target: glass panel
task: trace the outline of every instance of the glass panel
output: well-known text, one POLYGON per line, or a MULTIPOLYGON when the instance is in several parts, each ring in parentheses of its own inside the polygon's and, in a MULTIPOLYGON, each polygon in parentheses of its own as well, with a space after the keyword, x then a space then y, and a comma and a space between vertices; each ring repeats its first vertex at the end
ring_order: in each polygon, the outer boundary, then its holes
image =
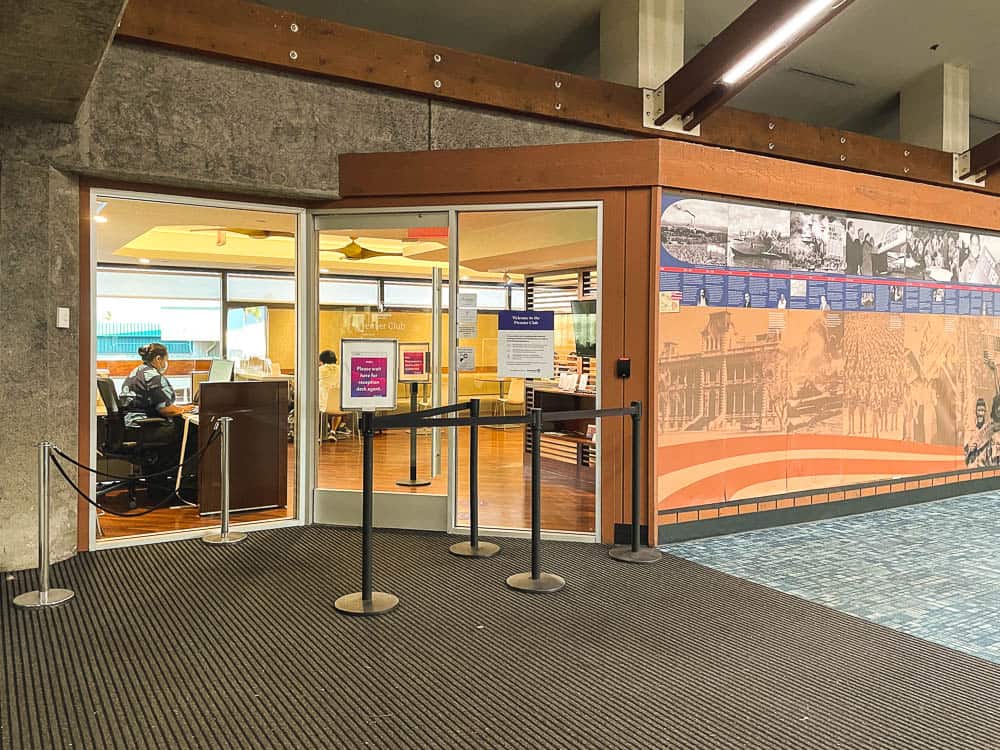
POLYGON ((430 283, 409 283, 387 282, 384 285, 384 306, 389 307, 414 307, 429 310, 432 306, 433 293, 430 283))
MULTIPOLYGON (((342 408, 341 393, 342 342, 346 339, 392 339, 402 344, 432 344, 437 336, 439 343, 446 341, 446 318, 436 320, 432 312, 434 272, 447 269, 448 239, 448 214, 378 214, 356 215, 329 214, 316 217, 321 267, 337 279, 322 280, 317 370, 321 432, 318 453, 318 512, 322 514, 323 490, 360 490, 362 477, 362 446, 356 431, 360 412, 342 408), (382 305, 378 297, 380 283, 383 291, 382 305), (328 283, 330 291, 324 294, 322 287, 328 283)), ((447 503, 446 431, 421 431, 417 437, 417 478, 430 483, 420 487, 399 485, 409 480, 410 466, 409 431, 388 430, 378 435, 375 441, 374 487, 376 491, 437 496, 442 505, 447 503)), ((416 385, 417 409, 446 403, 447 356, 443 356, 437 396, 431 382, 416 385)), ((397 389, 395 413, 411 410, 411 385, 402 383, 397 389)), ((441 522, 428 517, 428 529, 441 522)), ((388 506, 408 512, 405 504, 388 506)), ((379 522, 391 525, 393 519, 385 517, 379 522)))
MULTIPOLYGON (((138 520, 107 514, 101 518, 99 540, 170 531, 217 527, 219 467, 193 458, 211 434, 198 423, 226 413, 234 413, 233 432, 252 432, 254 444, 275 446, 271 454, 256 453, 252 462, 239 452, 233 455, 233 523, 294 517, 294 436, 288 427, 294 407, 295 293, 296 214, 160 200, 97 195, 94 200, 95 212, 105 220, 95 223, 92 246, 97 260, 94 318, 97 345, 95 370, 98 377, 111 379, 111 389, 130 412, 165 417, 168 423, 155 451, 142 451, 133 426, 113 425, 103 402, 94 403, 96 450, 93 459, 101 470, 116 474, 165 472, 154 481, 138 480, 133 490, 138 508, 162 505, 138 520), (142 382, 156 379, 162 394, 174 393, 172 405, 135 398, 136 384, 125 385, 131 373, 142 364, 137 349, 154 341, 166 346, 170 366, 142 382), (239 259, 252 257, 255 265, 273 268, 274 274, 233 273, 228 277, 230 297, 248 304, 224 306, 223 280, 239 259), (247 382, 222 382, 230 373, 222 360, 224 341, 229 352, 242 358, 234 380, 247 382), (194 420, 191 409, 197 393, 200 412, 194 420), (214 398, 205 386, 214 373, 214 398), (271 381, 266 387, 256 387, 258 381, 271 381), (114 435, 128 435, 115 444, 114 435), (289 407, 281 406, 286 393, 289 407)), ((127 487, 98 486, 100 502, 117 512, 131 510, 127 487)))
MULTIPOLYGON (((533 405, 548 411, 590 410, 597 406, 596 360, 597 308, 596 268, 598 260, 597 209, 529 209, 517 211, 460 212, 458 219, 459 289, 458 319, 475 323, 459 334, 458 347, 469 357, 465 370, 459 373, 459 399, 478 397, 484 414, 521 414, 533 405), (513 375, 500 366, 498 309, 506 309, 508 286, 512 310, 544 310, 554 313, 553 358, 550 377, 529 379, 513 375), (493 273, 499 284, 482 283, 493 273), (504 230, 516 226, 517 233, 504 230)), ((594 420, 564 420, 542 435, 541 445, 544 496, 542 526, 549 531, 594 532, 595 528, 597 444, 594 420)), ((522 424, 480 429, 479 477, 480 523, 485 527, 522 528, 530 527, 530 437, 522 424)), ((459 469, 455 524, 468 525, 467 481, 459 469)), ((463 431, 457 437, 457 467, 469 466, 468 437, 463 431)))
POLYGON ((378 306, 378 281, 331 279, 321 279, 319 291, 320 305, 357 305, 378 306))
POLYGON ((227 277, 227 293, 229 301, 287 303, 292 305, 295 301, 295 277, 277 276, 246 276, 233 274, 227 277))

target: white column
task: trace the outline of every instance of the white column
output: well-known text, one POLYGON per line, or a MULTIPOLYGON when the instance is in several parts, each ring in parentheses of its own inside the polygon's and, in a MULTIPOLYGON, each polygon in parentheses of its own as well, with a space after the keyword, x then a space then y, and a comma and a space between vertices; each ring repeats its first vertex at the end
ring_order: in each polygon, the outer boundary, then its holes
POLYGON ((600 23, 600 56, 601 78, 631 86, 654 89, 658 87, 684 64, 684 12, 685 0, 603 0, 600 23))
POLYGON ((903 142, 953 153, 962 153, 970 148, 970 72, 968 67, 949 63, 931 69, 905 86, 900 95, 900 137, 903 142))

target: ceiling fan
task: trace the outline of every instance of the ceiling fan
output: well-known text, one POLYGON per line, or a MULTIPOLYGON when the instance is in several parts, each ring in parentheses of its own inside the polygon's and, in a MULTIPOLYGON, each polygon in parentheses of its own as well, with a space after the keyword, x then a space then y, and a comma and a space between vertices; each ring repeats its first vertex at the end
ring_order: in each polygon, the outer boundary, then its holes
POLYGON ((353 238, 348 244, 334 251, 344 255, 345 260, 362 260, 379 257, 390 256, 398 256, 403 255, 403 249, 383 249, 377 250, 363 247, 353 238))
POLYGON ((227 233, 234 233, 243 235, 252 239, 267 239, 272 237, 295 238, 294 232, 253 228, 231 227, 216 227, 214 228, 205 228, 191 229, 188 231, 198 233, 215 232, 217 236, 216 243, 217 246, 225 246, 227 233))

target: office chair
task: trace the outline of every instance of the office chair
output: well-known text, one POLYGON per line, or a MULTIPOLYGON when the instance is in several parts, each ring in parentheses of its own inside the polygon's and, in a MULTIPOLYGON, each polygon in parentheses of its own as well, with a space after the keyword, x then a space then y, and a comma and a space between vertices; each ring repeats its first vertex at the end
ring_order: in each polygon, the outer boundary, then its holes
MULTIPOLYGON (((125 426, 125 415, 121 408, 115 386, 111 379, 98 377, 97 382, 98 392, 107 414, 98 417, 97 450, 101 458, 127 461, 130 466, 130 479, 124 482, 127 488, 130 509, 137 506, 136 491, 142 481, 142 475, 155 468, 158 460, 158 449, 169 446, 173 442, 148 438, 150 430, 169 421, 161 417, 146 417, 140 420, 136 427, 125 426)), ((98 497, 122 486, 123 481, 104 481, 98 476, 98 497)))

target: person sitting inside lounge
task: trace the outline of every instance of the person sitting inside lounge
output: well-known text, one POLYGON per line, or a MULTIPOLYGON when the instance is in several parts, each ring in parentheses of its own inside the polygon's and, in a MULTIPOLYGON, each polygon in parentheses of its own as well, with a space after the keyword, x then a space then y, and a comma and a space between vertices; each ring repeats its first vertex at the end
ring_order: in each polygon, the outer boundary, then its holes
POLYGON ((320 366, 318 375, 319 379, 318 388, 319 408, 321 415, 321 426, 326 419, 329 423, 325 433, 321 431, 325 438, 336 440, 337 435, 348 432, 346 427, 343 423, 344 413, 340 409, 340 369, 335 351, 327 349, 319 353, 320 366))
POLYGON ((125 427, 135 427, 144 417, 163 417, 166 422, 146 431, 146 439, 169 444, 158 450, 157 471, 179 463, 179 454, 183 426, 179 417, 195 408, 191 405, 177 406, 174 389, 165 375, 169 365, 169 352, 162 343, 154 342, 140 347, 138 351, 143 363, 133 369, 123 383, 120 395, 120 404, 125 416, 125 427))

